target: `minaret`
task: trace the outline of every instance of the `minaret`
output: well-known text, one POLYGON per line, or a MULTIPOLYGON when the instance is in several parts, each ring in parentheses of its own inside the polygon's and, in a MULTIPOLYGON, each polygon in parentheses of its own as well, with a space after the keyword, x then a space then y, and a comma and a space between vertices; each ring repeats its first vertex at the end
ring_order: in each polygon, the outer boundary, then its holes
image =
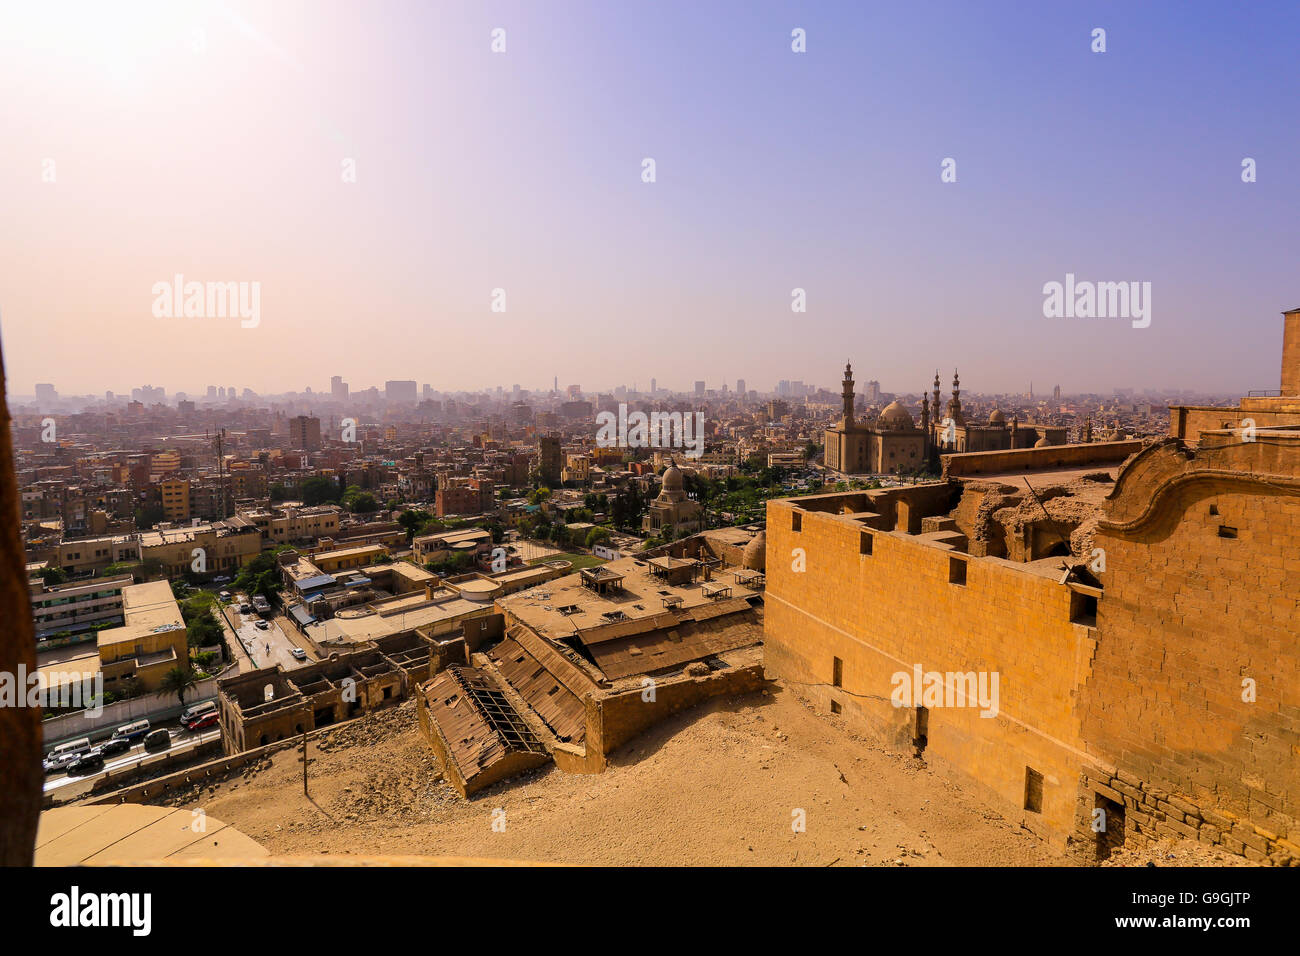
POLYGON ((922 393, 923 399, 921 413, 921 424, 922 430, 926 432, 928 437, 930 418, 930 405, 928 396, 922 393))
POLYGON ((954 426, 958 426, 963 424, 963 419, 960 400, 959 396, 960 392, 960 383, 956 368, 954 372, 952 397, 948 404, 948 417, 952 419, 954 426))
POLYGON ((1014 449, 1017 447, 1018 425, 1018 410, 1014 412, 1010 430, 1010 448, 1014 449))
POLYGON ((1092 443, 1092 423, 1089 415, 1085 420, 1083 436, 1083 443, 1092 443))
POLYGON ((847 359, 844 375, 842 395, 843 403, 843 426, 846 431, 854 428, 854 381, 852 375, 851 365, 847 359))

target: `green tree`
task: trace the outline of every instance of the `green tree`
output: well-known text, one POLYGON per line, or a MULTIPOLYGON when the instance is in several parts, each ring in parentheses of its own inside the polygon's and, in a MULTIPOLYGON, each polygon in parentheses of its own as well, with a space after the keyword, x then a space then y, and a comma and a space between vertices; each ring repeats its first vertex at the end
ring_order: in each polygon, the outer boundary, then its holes
POLYGON ((160 683, 160 691, 176 693, 182 706, 185 706, 185 693, 195 687, 199 681, 198 676, 188 662, 183 666, 178 666, 168 671, 163 677, 160 683))
POLYGON ((65 583, 68 579, 68 575, 60 566, 50 565, 36 572, 37 576, 41 578, 46 586, 53 586, 65 583))
POLYGON ((314 476, 303 481, 300 486, 300 492, 304 505, 311 506, 340 501, 342 495, 337 482, 324 476, 314 476))
POLYGON ((608 541, 612 538, 609 529, 602 527, 593 527, 587 534, 585 541, 586 547, 590 549, 596 544, 608 541))

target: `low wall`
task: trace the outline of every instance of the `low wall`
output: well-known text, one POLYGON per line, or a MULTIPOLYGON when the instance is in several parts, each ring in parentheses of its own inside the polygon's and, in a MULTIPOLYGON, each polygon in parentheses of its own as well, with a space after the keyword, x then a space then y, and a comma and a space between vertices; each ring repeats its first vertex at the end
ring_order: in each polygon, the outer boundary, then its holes
MULTIPOLYGON (((143 695, 107 705, 99 716, 91 716, 85 710, 47 719, 42 722, 42 733, 46 750, 61 741, 89 735, 98 730, 113 728, 139 719, 164 720, 179 716, 183 708, 174 692, 143 695)), ((187 707, 204 700, 215 699, 217 692, 217 676, 200 682, 187 695, 187 707)))
POLYGON ((943 478, 954 478, 1021 470, 1084 467, 1091 464, 1117 464, 1141 450, 1145 444, 1141 439, 1133 440, 1087 443, 1008 450, 949 454, 941 456, 943 478))

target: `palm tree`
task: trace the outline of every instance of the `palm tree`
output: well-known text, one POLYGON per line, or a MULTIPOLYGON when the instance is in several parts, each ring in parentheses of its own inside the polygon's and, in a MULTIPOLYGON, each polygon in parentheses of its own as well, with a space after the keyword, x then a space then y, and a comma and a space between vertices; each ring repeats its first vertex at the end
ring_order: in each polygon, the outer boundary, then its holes
POLYGON ((197 675, 187 662, 186 666, 173 668, 164 675, 160 684, 160 691, 176 692, 183 707, 185 703, 185 693, 196 686, 199 681, 197 675))

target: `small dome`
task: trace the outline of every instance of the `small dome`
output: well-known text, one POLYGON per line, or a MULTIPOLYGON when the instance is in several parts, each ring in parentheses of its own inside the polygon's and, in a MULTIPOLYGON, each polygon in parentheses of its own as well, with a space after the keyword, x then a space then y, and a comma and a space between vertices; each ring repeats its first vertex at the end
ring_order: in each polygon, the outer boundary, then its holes
POLYGON ((989 417, 989 424, 1005 424, 1006 420, 1004 413, 999 409, 995 408, 989 417))
POLYGON ((683 487, 683 480, 682 473, 675 464, 670 464, 664 472, 662 476, 662 484, 663 490, 668 491, 681 490, 683 487))
POLYGON ((911 429, 914 425, 912 416, 896 399, 884 408, 879 417, 878 424, 881 429, 911 429))
POLYGON ((759 533, 745 546, 742 557, 742 568, 750 570, 765 572, 765 552, 766 542, 765 529, 759 533))
POLYGON ((1034 448, 1050 447, 1050 443, 1045 436, 1039 438, 1035 443, 1034 448))

